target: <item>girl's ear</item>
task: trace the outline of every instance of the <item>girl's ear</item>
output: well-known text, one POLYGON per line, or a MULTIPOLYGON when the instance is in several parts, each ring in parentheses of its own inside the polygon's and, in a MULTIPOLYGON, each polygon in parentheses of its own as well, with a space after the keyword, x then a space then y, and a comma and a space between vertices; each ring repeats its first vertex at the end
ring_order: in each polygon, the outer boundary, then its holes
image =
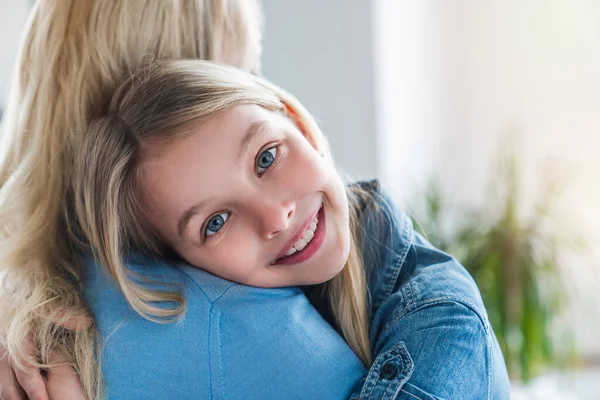
POLYGON ((286 101, 282 100, 286 112, 286 116, 294 123, 309 142, 317 151, 322 151, 317 140, 316 139, 311 129, 307 126, 305 122, 301 117, 297 110, 293 105, 286 101))

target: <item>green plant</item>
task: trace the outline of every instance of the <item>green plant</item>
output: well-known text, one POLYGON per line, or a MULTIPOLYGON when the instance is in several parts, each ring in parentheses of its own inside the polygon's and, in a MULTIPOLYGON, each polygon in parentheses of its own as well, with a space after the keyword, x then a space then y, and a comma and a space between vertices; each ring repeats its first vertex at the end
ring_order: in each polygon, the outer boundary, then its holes
POLYGON ((458 258, 473 276, 479 287, 493 328, 499 340, 511 377, 527 381, 549 367, 562 367, 573 359, 575 353, 571 332, 556 332, 554 321, 560 315, 565 299, 565 290, 561 276, 560 254, 567 247, 572 245, 572 241, 565 236, 555 217, 555 206, 562 190, 556 178, 549 177, 529 213, 524 213, 520 179, 520 165, 513 149, 501 153, 498 171, 492 190, 493 195, 481 209, 458 213, 449 210, 439 185, 431 185, 425 196, 425 215, 417 219, 415 225, 435 245, 458 258), (449 234, 442 231, 451 216, 454 227, 449 234))

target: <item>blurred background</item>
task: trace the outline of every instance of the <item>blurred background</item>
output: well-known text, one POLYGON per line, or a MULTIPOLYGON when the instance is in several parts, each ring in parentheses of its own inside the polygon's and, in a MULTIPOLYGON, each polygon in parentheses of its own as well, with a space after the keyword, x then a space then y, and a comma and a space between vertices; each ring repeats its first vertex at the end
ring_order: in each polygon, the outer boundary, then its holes
MULTIPOLYGON (((481 288, 493 326, 501 343, 514 384, 514 399, 598 399, 600 384, 600 230, 600 0, 302 0, 262 0, 265 17, 263 75, 295 94, 316 117, 329 139, 340 167, 353 179, 379 178, 413 217, 415 224, 433 243, 457 256, 471 272, 481 288)), ((32 1, 0 0, 0 109, 6 97, 21 32, 32 1)))

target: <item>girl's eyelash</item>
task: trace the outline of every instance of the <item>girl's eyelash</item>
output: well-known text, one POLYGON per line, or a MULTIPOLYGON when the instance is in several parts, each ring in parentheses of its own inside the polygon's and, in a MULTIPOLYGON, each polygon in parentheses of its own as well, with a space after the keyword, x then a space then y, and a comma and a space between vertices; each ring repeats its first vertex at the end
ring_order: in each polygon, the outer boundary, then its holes
POLYGON ((220 234, 223 230, 227 222, 231 215, 231 212, 224 211, 226 212, 221 212, 214 214, 207 219, 202 228, 202 236, 204 240, 212 239, 220 234), (219 221, 217 226, 209 227, 210 222, 217 217, 219 217, 219 221), (208 234, 209 229, 215 233, 208 234), (214 229, 218 229, 215 232, 214 229))
POLYGON ((269 147, 261 149, 258 153, 255 160, 254 164, 258 177, 260 177, 270 170, 279 162, 280 154, 280 144, 276 145, 273 145, 269 147), (264 167, 265 162, 269 164, 264 167), (263 166, 259 165, 263 162, 263 166))

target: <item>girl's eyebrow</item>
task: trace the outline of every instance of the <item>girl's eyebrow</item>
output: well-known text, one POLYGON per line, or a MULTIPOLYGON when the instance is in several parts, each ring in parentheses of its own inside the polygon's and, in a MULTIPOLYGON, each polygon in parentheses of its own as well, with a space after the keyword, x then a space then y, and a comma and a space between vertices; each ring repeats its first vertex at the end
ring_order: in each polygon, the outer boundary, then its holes
POLYGON ((185 211, 182 215, 178 220, 177 226, 177 230, 178 234, 182 240, 187 240, 187 230, 189 223, 193 217, 197 215, 200 210, 205 206, 206 200, 202 200, 195 204, 185 211))
POLYGON ((247 151, 249 146, 248 146, 251 141, 257 136, 262 136, 266 132, 267 126, 267 122, 263 120, 264 121, 258 121, 251 123, 247 129, 245 134, 241 141, 238 156, 238 160, 241 160, 247 151))

